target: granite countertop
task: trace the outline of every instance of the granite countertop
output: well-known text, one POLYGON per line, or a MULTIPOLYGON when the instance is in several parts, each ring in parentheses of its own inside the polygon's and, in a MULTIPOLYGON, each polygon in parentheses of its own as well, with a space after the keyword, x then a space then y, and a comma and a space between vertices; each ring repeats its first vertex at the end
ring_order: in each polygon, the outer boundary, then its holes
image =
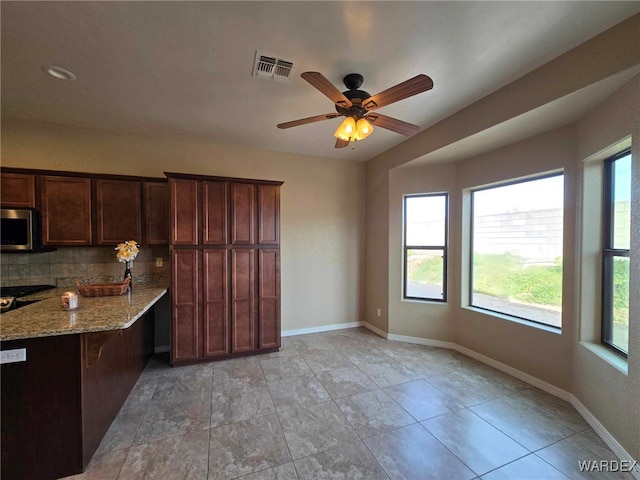
POLYGON ((129 327, 150 308, 168 291, 165 286, 134 286, 132 292, 119 296, 89 297, 79 297, 79 307, 75 310, 63 310, 60 305, 60 296, 66 291, 78 291, 68 288, 56 288, 21 298, 40 301, 0 315, 0 341, 83 333, 125 329, 129 327))

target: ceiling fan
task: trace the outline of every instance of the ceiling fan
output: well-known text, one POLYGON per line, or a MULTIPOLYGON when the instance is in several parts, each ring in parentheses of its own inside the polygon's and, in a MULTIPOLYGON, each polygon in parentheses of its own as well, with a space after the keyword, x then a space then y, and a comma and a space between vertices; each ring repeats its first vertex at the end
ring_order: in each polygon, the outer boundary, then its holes
POLYGON ((300 76, 334 102, 337 113, 329 113, 278 124, 277 128, 284 129, 334 118, 342 116, 346 117, 334 134, 337 140, 334 148, 344 148, 352 141, 363 140, 374 130, 372 124, 394 132, 409 136, 419 132, 419 126, 408 123, 373 111, 385 106, 434 88, 433 81, 428 75, 421 74, 372 96, 367 92, 359 89, 364 79, 362 75, 356 73, 352 73, 345 76, 343 81, 348 90, 341 93, 328 79, 318 72, 304 72, 300 76))

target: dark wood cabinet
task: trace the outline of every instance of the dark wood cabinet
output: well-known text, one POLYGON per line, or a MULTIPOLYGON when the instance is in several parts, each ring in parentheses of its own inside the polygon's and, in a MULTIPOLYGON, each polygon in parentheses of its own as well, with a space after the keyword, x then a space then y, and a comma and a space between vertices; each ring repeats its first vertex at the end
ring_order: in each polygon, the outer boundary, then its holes
POLYGON ((231 191, 231 243, 235 245, 250 245, 254 243, 255 221, 255 186, 251 184, 239 183, 231 183, 230 187, 231 191))
POLYGON ((204 357, 214 357, 227 355, 229 351, 229 327, 228 298, 229 294, 228 273, 228 264, 229 260, 228 249, 205 249, 202 254, 202 268, 203 290, 202 294, 204 357))
POLYGON ((170 190, 171 226, 171 245, 197 245, 199 241, 200 221, 199 223, 200 211, 200 207, 199 182, 195 180, 170 178, 169 182, 170 190))
POLYGON ((280 253, 278 249, 259 249, 258 254, 258 314, 260 319, 259 344, 259 348, 272 348, 280 345, 280 253))
POLYGON ((258 243, 262 245, 277 245, 280 243, 279 234, 280 212, 280 191, 279 187, 272 185, 258 185, 258 243))
POLYGON ((172 252, 172 320, 171 343, 172 358, 175 362, 194 360, 201 357, 201 324, 199 302, 200 295, 199 268, 201 252, 197 250, 177 250, 172 252))
POLYGON ((141 189, 140 182, 117 180, 97 179, 95 183, 96 225, 96 245, 114 245, 129 240, 142 241, 142 228, 141 189))
POLYGON ((239 355, 275 351, 280 347, 280 313, 279 190, 282 182, 195 176, 167 173, 170 187, 172 255, 173 259, 172 291, 173 301, 171 361, 174 365, 199 360, 225 358, 239 355))
POLYGON ((169 223, 170 214, 169 193, 169 187, 167 182, 144 182, 144 208, 145 232, 143 241, 145 245, 168 245, 170 232, 169 223))
POLYGON ((15 208, 36 208, 35 183, 35 176, 29 174, 7 173, 0 174, 0 202, 2 207, 15 208))
POLYGON ((0 374, 2 378, 0 406, 1 414, 1 478, 14 480, 55 479, 81 473, 87 465, 132 389, 153 352, 153 336, 154 316, 151 308, 125 330, 63 335, 1 342, 2 350, 27 349, 27 361, 0 365, 0 374))
POLYGON ((51 176, 41 176, 41 185, 42 244, 54 246, 87 246, 91 245, 92 236, 91 231, 91 182, 90 178, 51 176))
POLYGON ((203 229, 203 245, 224 245, 228 243, 228 184, 224 182, 202 181, 202 187, 203 229))
MULTIPOLYGON (((76 172, 61 172, 13 168, 0 168, 0 199, 3 208, 38 208, 41 215, 41 243, 46 246, 69 246, 114 245, 126 240, 136 240, 145 245, 168 245, 170 241, 170 195, 168 182, 159 179, 113 175, 88 175, 76 172)), ((185 227, 177 239, 184 244, 198 239, 193 232, 197 232, 199 226, 194 223, 190 230, 185 227), (184 239, 184 235, 195 237, 184 239)), ((177 215, 191 214, 197 219, 197 205, 193 204, 179 205, 177 215)), ((178 188, 184 188, 189 186, 181 184, 178 188)), ((188 199, 182 193, 179 198, 188 199)), ((192 192, 195 199, 198 192, 192 192)))
POLYGON ((231 254, 231 290, 232 300, 231 309, 232 341, 232 353, 254 351, 255 330, 254 294, 255 254, 254 249, 232 249, 231 254))

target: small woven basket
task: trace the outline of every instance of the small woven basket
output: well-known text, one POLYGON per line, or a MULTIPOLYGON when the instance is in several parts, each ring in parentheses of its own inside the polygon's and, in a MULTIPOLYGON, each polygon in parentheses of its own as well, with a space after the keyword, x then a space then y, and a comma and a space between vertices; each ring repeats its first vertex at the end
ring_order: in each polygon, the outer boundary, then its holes
POLYGON ((76 284, 80 295, 84 297, 113 296, 123 295, 129 289, 130 278, 125 278, 122 284, 113 284, 109 283, 103 284, 95 284, 81 285, 78 279, 76 279, 76 284))

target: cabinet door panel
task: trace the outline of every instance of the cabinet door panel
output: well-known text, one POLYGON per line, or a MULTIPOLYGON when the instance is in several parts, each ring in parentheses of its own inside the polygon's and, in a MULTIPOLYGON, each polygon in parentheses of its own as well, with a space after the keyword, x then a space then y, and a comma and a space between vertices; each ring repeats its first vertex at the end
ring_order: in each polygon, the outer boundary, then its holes
POLYGON ((227 209, 228 211, 227 194, 227 183, 224 182, 202 181, 203 209, 203 244, 208 245, 223 245, 227 243, 228 234, 227 209))
POLYGON ((170 190, 171 212, 171 245, 197 245, 199 242, 199 206, 198 183, 196 180, 181 179, 169 179, 170 190))
POLYGON ((86 246, 91 245, 91 183, 89 178, 44 176, 41 183, 42 245, 71 246, 86 246))
POLYGON ((275 249, 264 249, 259 251, 259 260, 258 264, 259 274, 259 330, 260 334, 259 343, 260 348, 280 347, 280 285, 279 250, 275 249))
POLYGON ((200 327, 198 297, 200 253, 196 250, 177 250, 172 253, 172 332, 171 352, 172 362, 196 359, 200 356, 200 327))
POLYGON ((0 176, 0 202, 3 207, 28 208, 35 208, 35 175, 25 174, 2 173, 0 176))
POLYGON ((232 341, 232 352, 241 352, 254 350, 254 337, 255 325, 254 302, 254 259, 255 255, 254 250, 244 249, 236 249, 231 251, 231 257, 232 270, 231 275, 232 289, 232 307, 231 311, 232 341))
POLYGON ((169 188, 168 183, 162 182, 144 182, 145 204, 145 234, 144 243, 147 245, 167 245, 169 241, 170 230, 169 225, 170 210, 169 205, 169 188))
POLYGON ((231 226, 232 234, 231 243, 236 245, 239 244, 254 244, 255 204, 255 186, 251 184, 237 183, 232 183, 230 187, 231 189, 231 226))
POLYGON ((95 181, 96 191, 96 232, 98 245, 112 245, 130 240, 142 241, 141 214, 141 196, 140 183, 131 181, 107 180, 99 179, 95 181))
POLYGON ((229 354, 228 304, 228 251, 223 249, 203 250, 203 317, 204 339, 204 355, 209 357, 229 354))
POLYGON ((280 243, 279 234, 279 219, 280 213, 279 208, 280 200, 279 196, 280 187, 272 185, 258 185, 258 243, 263 244, 272 245, 280 243))

